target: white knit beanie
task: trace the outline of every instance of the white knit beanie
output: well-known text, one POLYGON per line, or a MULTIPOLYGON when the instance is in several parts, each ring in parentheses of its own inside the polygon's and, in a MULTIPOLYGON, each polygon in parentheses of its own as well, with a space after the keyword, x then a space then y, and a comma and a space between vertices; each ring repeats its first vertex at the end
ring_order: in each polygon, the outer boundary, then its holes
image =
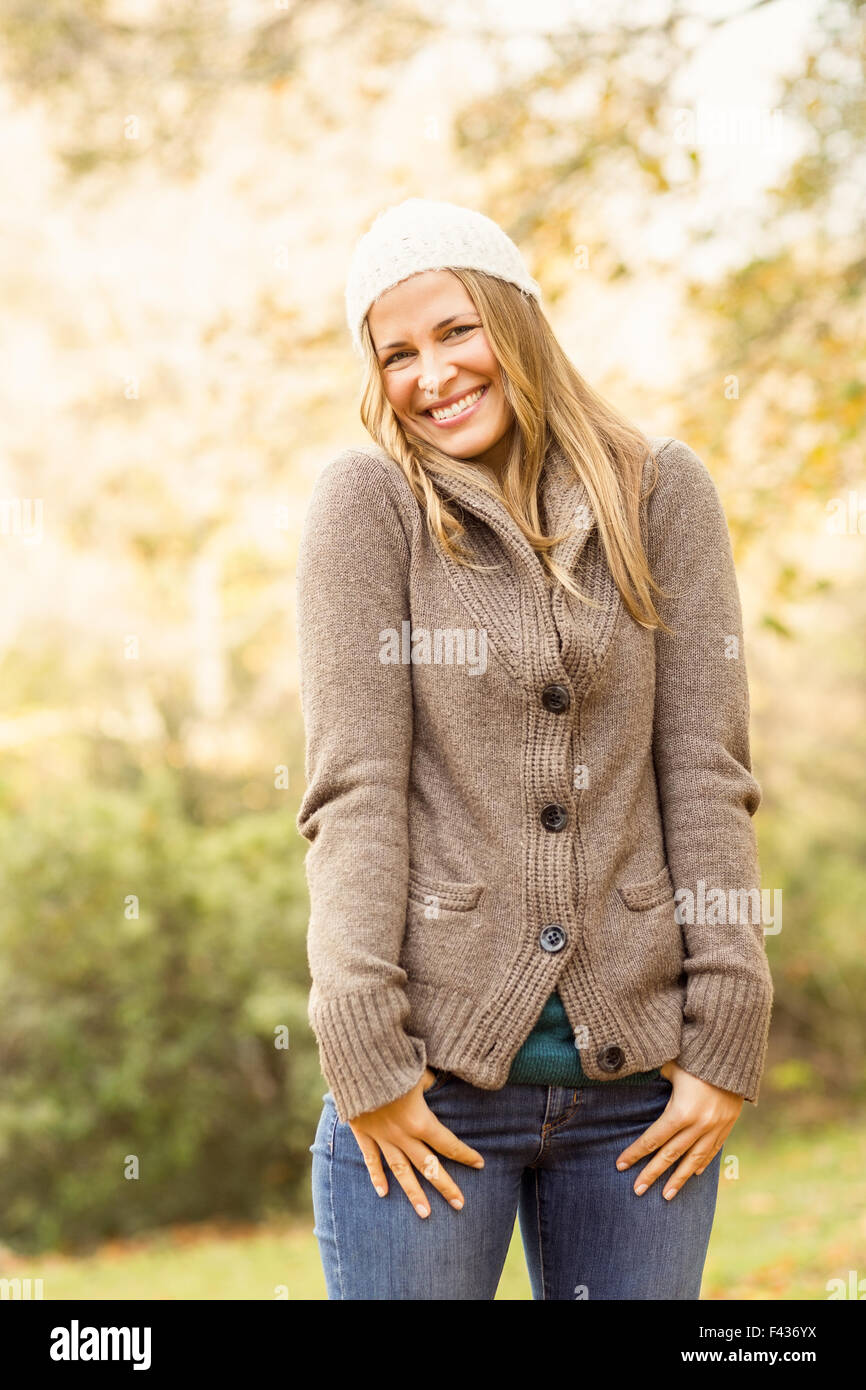
POLYGON ((479 212, 449 202, 412 198, 379 213, 369 230, 359 239, 351 258, 345 292, 347 318, 356 354, 363 356, 361 329, 370 306, 387 290, 418 272, 458 267, 480 270, 512 283, 541 303, 542 289, 530 276, 518 247, 497 223, 479 212))

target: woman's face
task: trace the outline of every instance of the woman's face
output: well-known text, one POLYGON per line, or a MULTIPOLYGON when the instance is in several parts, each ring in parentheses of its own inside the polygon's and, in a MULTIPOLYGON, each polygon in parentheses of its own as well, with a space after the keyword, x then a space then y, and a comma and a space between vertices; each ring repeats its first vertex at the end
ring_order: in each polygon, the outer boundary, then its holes
POLYGON ((514 417, 503 391, 499 364, 492 351, 478 313, 464 285, 448 270, 420 272, 385 292, 370 309, 367 319, 380 367, 386 396, 405 430, 428 441, 457 459, 477 460, 497 473, 507 457, 507 434, 514 417), (448 408, 441 415, 438 407, 451 407, 458 402, 463 407, 455 414, 448 408), (433 397, 425 393, 425 384, 433 383, 433 397))

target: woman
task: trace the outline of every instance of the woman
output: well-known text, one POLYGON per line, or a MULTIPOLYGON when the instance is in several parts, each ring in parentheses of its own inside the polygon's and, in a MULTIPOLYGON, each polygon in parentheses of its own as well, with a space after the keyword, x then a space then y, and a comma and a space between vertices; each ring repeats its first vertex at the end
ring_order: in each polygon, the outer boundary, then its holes
POLYGON ((518 248, 496 224, 471 209, 414 198, 381 214, 354 251, 345 298, 354 343, 367 364, 361 418, 377 447, 344 450, 318 477, 302 533, 296 578, 307 785, 296 823, 308 841, 310 1016, 329 1087, 312 1149, 315 1225, 330 1299, 493 1299, 518 1214, 535 1299, 697 1299, 716 1201, 722 1147, 746 1099, 756 1103, 773 997, 761 926, 759 872, 752 821, 762 793, 751 773, 740 604, 724 513, 708 469, 685 443, 645 438, 589 388, 556 342, 518 248))

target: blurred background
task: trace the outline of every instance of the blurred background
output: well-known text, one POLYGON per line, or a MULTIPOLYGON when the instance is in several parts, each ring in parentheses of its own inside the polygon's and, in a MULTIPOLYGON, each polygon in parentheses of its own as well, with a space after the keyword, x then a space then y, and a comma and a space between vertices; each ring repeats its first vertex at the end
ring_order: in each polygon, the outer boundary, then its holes
MULTIPOLYGON (((866 1276, 866 827, 864 823, 866 543, 866 7, 857 0, 741 0, 737 3, 431 3, 427 0, 9 1, 0 13, 3 213, 0 228, 0 584, 0 1277, 41 1279, 44 1298, 324 1298, 309 1196, 310 1149, 325 1087, 307 1020, 305 845, 293 823, 305 782, 295 654, 294 567, 299 530, 316 473, 341 449, 367 440, 358 415, 360 376, 344 320, 343 281, 352 245, 381 208, 415 194, 474 205, 501 223, 523 250, 557 334, 583 376, 648 433, 685 439, 713 472, 729 518, 744 606, 763 886, 783 894, 782 928, 765 937, 777 993, 769 1057, 758 1106, 747 1104, 727 1144, 703 1298, 819 1299, 866 1276)), ((530 1298, 517 1234, 498 1297, 530 1298)))

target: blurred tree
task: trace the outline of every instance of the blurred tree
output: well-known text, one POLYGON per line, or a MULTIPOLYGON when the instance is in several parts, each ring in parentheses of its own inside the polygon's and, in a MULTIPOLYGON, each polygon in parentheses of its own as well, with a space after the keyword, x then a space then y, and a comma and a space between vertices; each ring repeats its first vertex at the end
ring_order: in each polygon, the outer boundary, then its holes
POLYGON ((729 228, 697 217, 706 161, 700 144, 677 139, 677 85, 709 36, 771 4, 762 0, 715 18, 674 3, 655 23, 636 24, 626 3, 547 31, 421 0, 297 0, 293 3, 125 4, 123 0, 9 0, 0 13, 4 82, 24 108, 40 112, 49 187, 0 270, 9 352, 0 423, 5 491, 48 499, 48 545, 0 548, 0 581, 9 595, 0 631, 5 879, 22 885, 5 899, 0 971, 7 1003, 0 1038, 7 1088, 0 1114, 0 1152, 24 1158, 5 1167, 6 1232, 44 1242, 219 1210, 260 1212, 270 1164, 290 1190, 302 1181, 321 1082, 304 1018, 302 850, 273 769, 286 765, 295 803, 302 787, 301 723, 292 699, 291 555, 315 466, 356 427, 337 253, 347 249, 385 193, 423 192, 433 146, 419 144, 431 112, 413 98, 412 75, 426 56, 474 55, 487 79, 443 94, 444 163, 523 247, 554 309, 575 293, 574 243, 588 245, 594 280, 611 294, 665 276, 680 298, 684 335, 699 346, 674 386, 647 399, 647 412, 697 449, 718 477, 739 558, 755 566, 749 597, 766 629, 748 658, 757 677, 756 762, 766 796, 759 826, 766 885, 786 889, 785 931, 771 938, 786 1087, 819 1072, 829 1093, 856 1094, 866 1080, 858 911, 866 852, 858 799, 864 761, 861 536, 849 533, 852 576, 835 588, 813 543, 826 536, 826 504, 859 484, 864 437, 864 4, 847 0, 817 5, 804 56, 780 86, 779 103, 801 146, 764 200, 730 199, 745 227, 738 259, 708 279, 687 271, 683 246, 719 250, 729 228), (118 1154, 149 1151, 159 1186, 119 1207, 118 1154), (302 1041, 285 1069, 268 1036, 283 997, 302 1041), (118 926, 118 898, 145 880, 149 908, 139 924, 118 926), (679 237, 649 243, 644 221, 659 208, 679 237), (171 797, 153 800, 153 769, 171 769, 171 797), (46 787, 65 813, 55 824, 42 814, 46 787), (389 144, 396 125, 409 134, 409 158, 389 144), (387 104, 410 74, 406 108, 387 104), (81 237, 63 279, 67 233, 81 237), (31 269, 30 236, 45 260, 31 269))
MULTIPOLYGON (((639 222, 609 213, 606 204, 623 186, 645 204, 662 196, 683 227, 702 178, 702 149, 676 138, 671 89, 710 35, 773 3, 759 0, 720 16, 675 3, 655 22, 635 23, 629 5, 609 5, 602 23, 572 19, 551 30, 491 23, 459 6, 433 7, 421 0, 285 0, 270 11, 226 1, 130 11, 102 0, 49 0, 37 9, 18 1, 0 14, 7 82, 49 111, 57 152, 72 177, 149 158, 173 173, 200 168, 214 113, 239 88, 270 87, 297 117, 286 125, 296 158, 308 160, 319 137, 346 122, 347 100, 362 128, 399 70, 422 50, 469 42, 499 73, 494 89, 467 98, 453 113, 454 151, 484 184, 486 206, 532 257, 552 305, 573 285, 572 248, 592 228, 593 275, 612 281, 663 271, 682 279, 682 254, 665 263, 634 234, 639 222), (320 62, 324 52, 340 83, 322 84, 320 62)), ((727 458, 744 445, 739 433, 748 420, 748 450, 763 466, 754 491, 726 499, 736 543, 745 548, 762 524, 787 514, 791 502, 809 495, 818 507, 850 483, 859 464, 866 403, 863 239, 866 10, 861 0, 828 0, 817 8, 804 61, 782 83, 780 105, 789 126, 806 141, 755 223, 749 259, 716 279, 684 285, 684 313, 704 323, 710 353, 671 398, 684 435, 711 458, 727 458)), ((341 306, 335 297, 335 317, 306 330, 319 351, 343 340, 341 306)), ((693 242, 711 243, 716 231, 698 224, 689 233, 693 242)), ((767 596, 781 603, 784 585, 767 596)))

